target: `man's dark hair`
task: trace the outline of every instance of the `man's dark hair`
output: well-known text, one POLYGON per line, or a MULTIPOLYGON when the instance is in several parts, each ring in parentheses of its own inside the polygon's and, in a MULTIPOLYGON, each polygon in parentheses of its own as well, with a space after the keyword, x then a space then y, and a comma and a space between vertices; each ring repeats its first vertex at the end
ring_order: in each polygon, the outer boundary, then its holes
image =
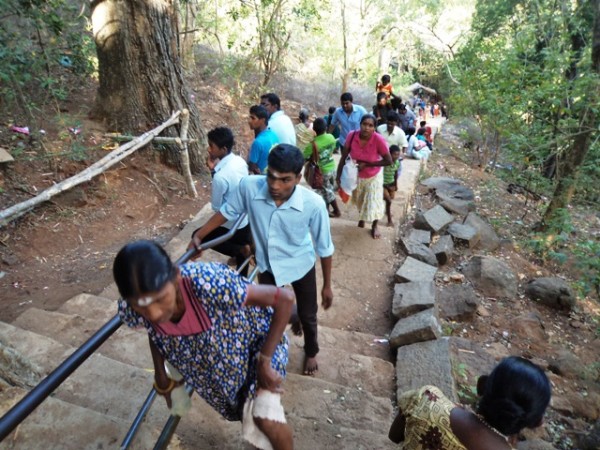
POLYGON ((268 159, 268 167, 282 173, 287 173, 291 172, 297 175, 301 173, 305 161, 302 152, 295 146, 288 144, 278 144, 269 152, 268 159))
POLYGON ((420 127, 425 127, 426 123, 426 122, 427 121, 423 120, 421 121, 420 122, 420 127))
POLYGON ((376 98, 378 103, 381 99, 386 98, 387 98, 387 94, 384 92, 379 92, 376 98))
POLYGON ((249 108, 249 113, 255 116, 260 119, 264 119, 266 123, 268 120, 269 116, 268 112, 264 106, 260 105, 254 105, 249 108))
POLYGON ((336 107, 334 106, 330 106, 328 110, 328 114, 331 115, 335 113, 336 109, 336 107))
POLYGON ((400 152, 400 147, 397 145, 394 144, 389 147, 389 149, 390 153, 399 152, 400 152))
POLYGON ((276 106, 277 110, 281 109, 281 105, 280 98, 274 93, 269 93, 261 95, 261 100, 266 100, 272 105, 276 106))
POLYGON ((324 119, 319 117, 320 118, 315 119, 313 123, 313 129, 317 135, 320 135, 324 133, 327 127, 327 125, 324 119))
POLYGON ((226 148, 230 153, 234 145, 234 137, 232 132, 230 128, 224 127, 218 127, 211 130, 207 133, 208 140, 216 145, 220 148, 226 148))
POLYGON ((346 92, 341 95, 340 100, 342 102, 348 101, 353 102, 353 97, 351 93, 347 92, 346 92))
POLYGON ((395 111, 394 110, 390 110, 387 114, 387 118, 386 116, 388 122, 391 121, 398 123, 400 123, 400 118, 399 114, 395 111))

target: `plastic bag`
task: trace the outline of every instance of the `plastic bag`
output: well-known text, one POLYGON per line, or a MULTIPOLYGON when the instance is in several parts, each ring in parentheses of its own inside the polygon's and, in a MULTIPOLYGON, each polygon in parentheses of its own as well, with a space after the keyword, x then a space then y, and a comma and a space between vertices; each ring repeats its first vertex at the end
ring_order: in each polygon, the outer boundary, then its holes
MULTIPOLYGON (((171 406, 170 413, 175 416, 183 417, 189 410, 191 406, 191 400, 190 395, 186 392, 185 385, 182 384, 171 391, 171 406)), ((166 360, 164 363, 168 376, 175 381, 182 381, 183 377, 179 371, 166 360)))
POLYGON ((343 167, 340 179, 340 187, 346 194, 350 195, 357 186, 358 182, 358 168, 350 156, 348 156, 343 167))

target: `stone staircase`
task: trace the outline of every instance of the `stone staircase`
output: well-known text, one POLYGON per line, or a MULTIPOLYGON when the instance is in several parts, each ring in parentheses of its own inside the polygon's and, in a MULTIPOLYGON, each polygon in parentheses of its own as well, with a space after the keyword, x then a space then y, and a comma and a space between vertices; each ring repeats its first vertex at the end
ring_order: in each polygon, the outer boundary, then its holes
MULTIPOLYGON (((334 305, 327 311, 319 311, 320 370, 315 378, 300 375, 303 361, 303 339, 291 336, 289 374, 285 382, 284 406, 293 429, 296 449, 388 449, 396 448, 387 438, 387 432, 393 418, 393 404, 396 393, 396 372, 386 340, 393 325, 391 313, 394 275, 397 258, 394 253, 397 228, 380 227, 382 239, 371 240, 368 229, 358 229, 355 209, 350 205, 343 205, 343 218, 332 220, 332 232, 336 248, 333 271, 334 305), (364 282, 367 270, 378 282, 364 282)), ((146 332, 121 328, 0 445, 2 449, 100 449, 117 448, 152 386, 153 372, 146 332)), ((6 411, 116 313, 117 289, 112 284, 98 296, 82 294, 71 299, 54 312, 31 308, 10 324, 0 323, 0 380, 10 380, 0 388, 0 415, 6 411)), ((225 421, 194 394, 191 411, 181 421, 169 449, 248 449, 242 441, 240 424, 225 421)), ((395 224, 401 224, 409 207, 420 168, 419 161, 405 160, 398 194, 393 206, 395 224)), ((164 400, 158 397, 131 448, 150 449, 169 415, 164 400)), ((183 253, 193 230, 203 223, 211 212, 208 204, 185 229, 166 246, 170 254, 176 256, 183 253)), ((207 251, 205 260, 223 260, 221 255, 207 251)))

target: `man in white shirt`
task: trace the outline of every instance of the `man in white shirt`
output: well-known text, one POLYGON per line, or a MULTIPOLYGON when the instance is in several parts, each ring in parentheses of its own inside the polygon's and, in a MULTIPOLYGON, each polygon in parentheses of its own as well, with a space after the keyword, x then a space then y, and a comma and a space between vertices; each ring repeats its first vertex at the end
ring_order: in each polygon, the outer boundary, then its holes
MULTIPOLYGON (((245 160, 232 152, 234 137, 232 131, 225 127, 218 127, 209 131, 207 135, 209 143, 207 165, 213 174, 211 197, 211 206, 214 212, 218 212, 237 190, 241 180, 248 175, 248 166, 245 160)), ((246 217, 232 238, 212 248, 235 259, 236 267, 240 266, 251 253, 252 239, 250 227, 246 217)), ((228 233, 235 221, 230 220, 214 230, 205 238, 206 242, 228 233)), ((247 275, 248 265, 240 274, 247 275)))
POLYGON ((294 125, 291 119, 281 109, 281 103, 279 97, 273 93, 268 93, 261 96, 260 100, 261 100, 260 104, 266 108, 269 114, 268 128, 272 130, 277 135, 279 142, 296 146, 296 133, 294 125))
POLYGON ((376 131, 383 136, 388 145, 388 148, 393 145, 397 145, 401 150, 402 154, 406 154, 408 143, 405 133, 398 125, 400 121, 400 118, 397 112, 393 111, 389 111, 387 115, 387 123, 377 127, 376 131))

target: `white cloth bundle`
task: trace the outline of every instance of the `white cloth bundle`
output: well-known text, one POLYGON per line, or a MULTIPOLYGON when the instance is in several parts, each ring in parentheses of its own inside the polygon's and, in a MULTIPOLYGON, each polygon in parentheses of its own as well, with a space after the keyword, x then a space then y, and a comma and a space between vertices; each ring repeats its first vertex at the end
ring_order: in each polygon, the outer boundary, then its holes
POLYGON ((264 450, 274 450, 268 438, 256 425, 253 419, 254 417, 266 419, 276 422, 287 424, 283 407, 281 403, 281 395, 267 390, 258 390, 255 400, 248 399, 244 405, 242 427, 243 438, 259 449, 264 450))

